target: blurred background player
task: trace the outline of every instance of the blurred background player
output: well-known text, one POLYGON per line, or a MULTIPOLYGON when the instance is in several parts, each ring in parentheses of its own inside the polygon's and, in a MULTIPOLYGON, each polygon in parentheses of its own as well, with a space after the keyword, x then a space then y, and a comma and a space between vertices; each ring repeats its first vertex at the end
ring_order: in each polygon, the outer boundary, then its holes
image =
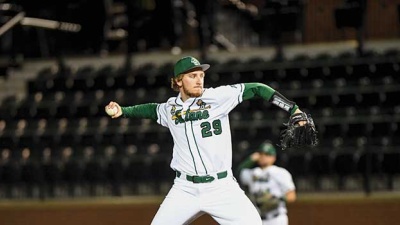
POLYGON ((288 225, 288 220, 286 204, 296 201, 296 195, 295 186, 291 174, 285 169, 274 165, 276 158, 276 148, 268 141, 266 141, 253 153, 239 165, 240 177, 241 184, 247 186, 249 197, 256 205, 261 215, 263 221, 263 225, 288 225))

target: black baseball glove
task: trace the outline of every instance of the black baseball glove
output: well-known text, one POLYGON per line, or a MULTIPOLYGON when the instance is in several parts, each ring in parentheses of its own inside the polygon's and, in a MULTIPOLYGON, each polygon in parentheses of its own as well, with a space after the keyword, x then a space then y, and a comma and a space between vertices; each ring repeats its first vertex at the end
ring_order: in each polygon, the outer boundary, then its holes
POLYGON ((313 147, 318 144, 317 131, 314 124, 313 120, 310 115, 303 112, 301 113, 296 113, 290 116, 288 123, 284 123, 285 127, 281 134, 281 140, 280 147, 284 150, 288 148, 296 148, 313 147), (307 123, 301 127, 299 124, 300 121, 304 121, 307 123))

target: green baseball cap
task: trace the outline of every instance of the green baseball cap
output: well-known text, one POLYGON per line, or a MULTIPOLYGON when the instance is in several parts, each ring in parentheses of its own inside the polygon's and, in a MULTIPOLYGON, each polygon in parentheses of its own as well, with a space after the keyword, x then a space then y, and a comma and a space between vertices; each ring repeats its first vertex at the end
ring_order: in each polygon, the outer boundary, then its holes
POLYGON ((276 150, 274 146, 270 143, 265 143, 261 144, 258 150, 258 152, 263 153, 268 155, 272 155, 275 156, 276 154, 276 150))
POLYGON ((205 71, 210 68, 210 65, 208 64, 200 64, 200 62, 195 58, 191 56, 186 56, 177 61, 174 67, 174 75, 175 77, 179 75, 189 71, 196 68, 200 68, 204 71, 205 71))

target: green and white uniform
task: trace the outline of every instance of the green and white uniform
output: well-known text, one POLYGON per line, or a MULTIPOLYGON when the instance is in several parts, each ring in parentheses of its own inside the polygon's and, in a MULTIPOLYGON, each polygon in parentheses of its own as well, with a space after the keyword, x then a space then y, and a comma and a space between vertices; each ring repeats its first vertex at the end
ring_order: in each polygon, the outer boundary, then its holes
MULTIPOLYGON (((273 165, 268 167, 264 168, 257 167, 252 169, 248 168, 243 169, 240 174, 240 179, 243 184, 248 186, 249 193, 254 196, 261 195, 267 192, 272 195, 280 199, 284 198, 287 192, 295 190, 295 186, 291 174, 284 168, 273 165)), ((285 201, 280 201, 280 202, 277 208, 273 210, 262 215, 263 221, 263 225, 288 225, 288 221, 287 210, 285 201)))
POLYGON ((223 86, 215 88, 206 88, 200 97, 190 98, 183 102, 180 95, 170 98, 167 102, 159 104, 151 103, 122 108, 124 117, 150 118, 170 130, 174 141, 173 156, 170 166, 177 174, 174 184, 161 206, 154 219, 152 224, 187 224, 202 214, 207 213, 211 216, 220 224, 244 224, 261 225, 261 220, 255 207, 240 188, 232 174, 232 149, 231 134, 228 113, 244 100, 250 99, 254 97, 260 97, 292 113, 298 108, 289 101, 281 101, 281 95, 267 85, 256 83, 247 83, 223 86))

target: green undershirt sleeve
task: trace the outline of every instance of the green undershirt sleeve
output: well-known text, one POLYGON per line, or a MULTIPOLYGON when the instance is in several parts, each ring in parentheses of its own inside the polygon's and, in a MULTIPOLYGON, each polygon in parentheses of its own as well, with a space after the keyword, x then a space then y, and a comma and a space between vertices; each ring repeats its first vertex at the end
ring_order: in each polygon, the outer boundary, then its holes
POLYGON ((122 115, 125 117, 134 118, 151 119, 155 121, 157 121, 158 118, 157 113, 157 108, 158 104, 156 103, 145 103, 147 104, 134 105, 136 106, 121 107, 122 111, 122 115))
MULTIPOLYGON (((260 97, 268 101, 271 101, 271 98, 275 95, 273 94, 278 93, 278 92, 269 86, 261 83, 245 83, 244 86, 245 87, 243 93, 243 100, 248 100, 253 98, 260 97)), ((289 113, 292 115, 298 108, 296 104, 291 108, 289 113)))
POLYGON ((272 88, 264 84, 260 83, 245 83, 244 86, 245 86, 243 94, 243 100, 246 100, 251 99, 256 97, 260 97, 268 101, 269 101, 275 92, 276 91, 272 88))
POLYGON ((238 168, 238 172, 239 172, 244 169, 248 168, 252 168, 255 164, 255 162, 251 159, 250 155, 249 157, 244 160, 244 161, 239 164, 238 168))

